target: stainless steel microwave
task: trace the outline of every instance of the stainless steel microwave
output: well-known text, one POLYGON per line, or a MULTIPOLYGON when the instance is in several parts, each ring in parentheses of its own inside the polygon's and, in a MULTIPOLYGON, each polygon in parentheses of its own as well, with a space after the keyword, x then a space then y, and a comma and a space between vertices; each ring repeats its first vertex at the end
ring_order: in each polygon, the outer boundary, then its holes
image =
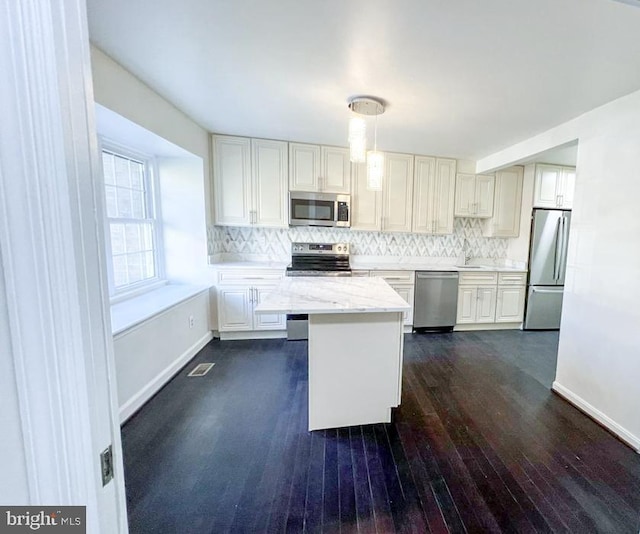
POLYGON ((289 222, 290 226, 315 226, 350 227, 350 195, 329 193, 318 193, 291 191, 290 194, 289 217, 289 222))

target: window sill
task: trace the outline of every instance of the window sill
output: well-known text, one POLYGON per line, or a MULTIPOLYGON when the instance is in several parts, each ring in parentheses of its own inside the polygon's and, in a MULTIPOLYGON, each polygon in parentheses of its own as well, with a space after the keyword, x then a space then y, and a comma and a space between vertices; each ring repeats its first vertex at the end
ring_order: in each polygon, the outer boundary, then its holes
POLYGON ((110 303, 112 306, 119 303, 133 299, 167 285, 169 281, 165 279, 157 279, 157 280, 145 283, 136 287, 132 290, 115 294, 111 296, 110 303))
POLYGON ((111 319, 112 335, 116 335, 150 319, 168 309, 198 294, 208 290, 209 286, 195 285, 167 284, 159 288, 129 299, 111 305, 111 319))

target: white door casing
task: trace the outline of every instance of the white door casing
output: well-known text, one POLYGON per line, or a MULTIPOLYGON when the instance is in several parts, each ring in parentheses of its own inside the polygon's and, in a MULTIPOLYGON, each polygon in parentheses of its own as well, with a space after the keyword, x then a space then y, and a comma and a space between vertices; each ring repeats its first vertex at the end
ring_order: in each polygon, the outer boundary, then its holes
POLYGON ((100 171, 95 131, 94 108, 85 2, 81 0, 18 1, 2 0, 0 7, 0 69, 6 74, 0 78, 0 98, 5 105, 0 140, 0 253, 12 350, 8 357, 13 360, 26 463, 30 504, 87 505, 87 532, 128 532, 121 448, 114 380, 115 375, 106 283, 100 171), (102 487, 98 455, 109 443, 113 444, 115 479, 102 487))

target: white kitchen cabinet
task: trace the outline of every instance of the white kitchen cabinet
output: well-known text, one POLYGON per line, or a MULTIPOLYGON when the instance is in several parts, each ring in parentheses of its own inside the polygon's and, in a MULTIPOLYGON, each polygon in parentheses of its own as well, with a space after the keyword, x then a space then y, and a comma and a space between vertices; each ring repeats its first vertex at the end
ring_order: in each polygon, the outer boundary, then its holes
POLYGON ((215 222, 219 225, 244 226, 257 225, 267 227, 288 227, 287 154, 287 143, 279 141, 212 135, 214 173, 215 222))
POLYGON ((321 146, 321 153, 320 180, 321 191, 326 192, 350 194, 351 186, 351 166, 349 148, 321 146))
POLYGON ((219 288, 218 293, 218 305, 219 331, 244 331, 252 329, 253 321, 253 305, 250 294, 250 289, 245 287, 234 287, 230 288, 219 288))
POLYGON ((351 215, 351 230, 380 231, 382 222, 382 191, 372 191, 367 188, 366 163, 358 163, 352 165, 351 215))
POLYGON ((459 286, 458 299, 457 324, 468 324, 491 323, 495 322, 496 304, 497 290, 496 286, 459 286))
POLYGON ((526 290, 526 286, 499 286, 497 294, 496 314, 495 323, 508 323, 521 322, 524 317, 524 306, 526 290))
POLYGON ((349 149, 340 147, 334 147, 297 143, 289 143, 289 188, 294 191, 327 192, 349 194, 351 187, 351 166, 349 158, 349 149))
POLYGON ((524 310, 526 290, 526 284, 527 274, 523 272, 504 272, 499 273, 498 284, 498 291, 496 309, 496 323, 520 323, 524 317, 524 310))
POLYGON ((319 189, 320 165, 320 146, 307 144, 295 143, 289 143, 289 189, 295 191, 302 191, 317 192, 319 189))
POLYGON ((493 216, 483 222, 482 232, 485 237, 518 237, 520 230, 520 224, 522 200, 523 176, 523 167, 517 166, 497 172, 495 178, 495 190, 494 199, 493 216))
POLYGON ((403 313, 404 325, 409 326, 413 325, 413 312, 415 296, 415 271, 386 271, 381 270, 377 271, 370 271, 370 276, 383 278, 410 306, 410 309, 403 313))
POLYGON ((457 324, 474 324, 491 323, 495 322, 495 318, 497 291, 498 272, 480 271, 460 272, 458 293, 457 324))
POLYGON ((456 166, 456 160, 419 156, 415 156, 415 164, 413 194, 413 220, 412 229, 414 233, 443 234, 453 234, 456 166))
POLYGON ((382 230, 389 232, 411 232, 412 228, 413 184, 413 170, 414 156, 405 154, 385 153, 385 166, 383 182, 383 199, 382 230))
POLYGON ((284 331, 286 327, 286 316, 282 314, 256 314, 254 310, 264 296, 274 290, 283 278, 284 274, 282 271, 270 270, 258 270, 222 269, 218 271, 217 295, 218 317, 218 330, 223 333, 255 331, 280 330, 284 331))
POLYGON ((251 153, 251 140, 247 138, 214 135, 212 138, 214 191, 215 207, 215 224, 222 225, 246 226, 251 225, 252 218, 251 153))
MULTIPOLYGON (((282 330, 286 329, 286 315, 282 314, 255 314, 254 312, 253 317, 254 330, 282 330)), ((252 288, 253 292, 253 309, 263 300, 264 296, 272 292, 276 286, 272 285, 273 286, 255 286, 252 288)))
POLYGON ((482 271, 460 272, 459 279, 457 319, 457 325, 477 325, 480 329, 491 323, 503 324, 510 323, 507 327, 512 328, 523 320, 524 312, 524 302, 526 290, 526 273, 513 271, 499 272, 482 271))
POLYGON ((543 164, 536 165, 534 188, 534 198, 533 207, 549 208, 572 209, 575 181, 575 168, 543 164))
POLYGON ((495 322, 496 310, 497 288, 494 286, 481 286, 476 289, 477 293, 476 318, 475 323, 491 323, 495 322))
POLYGON ((457 318, 456 320, 457 324, 466 324, 475 323, 477 299, 477 287, 469 286, 459 286, 457 308, 457 318))
POLYGON ((253 224, 265 227, 288 227, 287 146, 287 142, 259 139, 251 139, 252 153, 252 188, 253 224))
POLYGON ((494 175, 478 175, 458 173, 456 177, 454 213, 456 217, 462 217, 485 218, 491 217, 493 213, 493 207, 495 180, 494 175))

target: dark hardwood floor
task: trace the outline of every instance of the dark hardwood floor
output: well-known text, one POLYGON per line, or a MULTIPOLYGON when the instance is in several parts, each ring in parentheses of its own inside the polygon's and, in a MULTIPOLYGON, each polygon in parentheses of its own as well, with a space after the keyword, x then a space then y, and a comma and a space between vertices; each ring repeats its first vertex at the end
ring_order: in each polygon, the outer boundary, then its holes
POLYGON ((394 423, 307 432, 307 376, 306 343, 280 340, 212 342, 122 428, 130 531, 134 533, 314 532, 518 532, 638 533, 640 529, 640 456, 549 390, 554 376, 557 333, 508 331, 406 336, 402 406, 394 412, 394 423), (186 378, 196 362, 216 362, 209 374, 201 378, 186 378))

